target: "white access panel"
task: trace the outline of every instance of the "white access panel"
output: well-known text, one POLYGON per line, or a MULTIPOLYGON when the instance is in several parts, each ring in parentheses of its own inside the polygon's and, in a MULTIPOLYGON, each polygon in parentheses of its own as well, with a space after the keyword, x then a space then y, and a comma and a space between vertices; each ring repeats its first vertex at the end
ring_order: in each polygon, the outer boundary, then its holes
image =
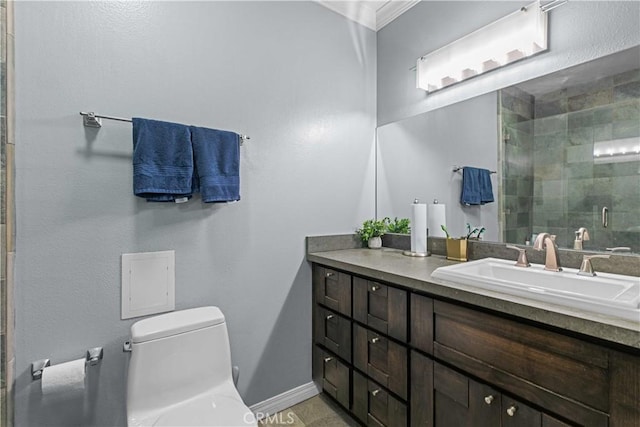
POLYGON ((168 251, 122 254, 122 307, 121 318, 125 319, 175 310, 175 250, 168 251))

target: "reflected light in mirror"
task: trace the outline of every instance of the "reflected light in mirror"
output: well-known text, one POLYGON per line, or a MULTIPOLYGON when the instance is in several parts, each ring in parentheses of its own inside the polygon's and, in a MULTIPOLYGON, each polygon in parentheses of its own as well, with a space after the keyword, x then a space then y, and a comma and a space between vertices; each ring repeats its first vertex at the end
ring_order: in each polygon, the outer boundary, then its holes
POLYGON ((541 10, 539 2, 535 2, 429 54, 417 59, 417 87, 430 92, 440 89, 491 70, 501 67, 547 49, 547 14, 541 10))
POLYGON ((632 138, 626 138, 607 141, 595 142, 593 151, 594 163, 612 163, 634 161, 640 161, 640 138, 636 137, 632 138))

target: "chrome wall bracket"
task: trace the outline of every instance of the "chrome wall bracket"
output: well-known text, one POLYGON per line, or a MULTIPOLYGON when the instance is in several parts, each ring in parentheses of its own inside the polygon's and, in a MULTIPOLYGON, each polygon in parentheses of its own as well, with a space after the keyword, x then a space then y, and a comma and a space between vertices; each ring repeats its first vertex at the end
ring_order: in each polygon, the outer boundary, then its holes
POLYGON ((34 380, 41 379, 44 368, 50 366, 50 359, 42 359, 31 363, 31 367, 32 379, 34 380))
POLYGON ((99 363, 103 358, 103 348, 101 347, 97 347, 87 350, 86 356, 87 362, 87 363, 92 366, 93 366, 99 363))
POLYGON ((101 118, 96 116, 94 112, 89 112, 84 114, 80 113, 83 115, 83 123, 85 127, 101 128, 102 127, 101 118))

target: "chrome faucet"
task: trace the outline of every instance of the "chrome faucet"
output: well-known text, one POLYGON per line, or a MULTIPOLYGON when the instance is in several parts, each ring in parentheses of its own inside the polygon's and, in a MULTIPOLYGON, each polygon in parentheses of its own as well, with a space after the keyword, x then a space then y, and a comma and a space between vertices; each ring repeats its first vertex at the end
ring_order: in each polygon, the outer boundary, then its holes
POLYGON ((596 276, 596 273, 593 268, 591 261, 594 258, 610 258, 610 255, 584 255, 578 274, 578 275, 591 276, 596 276))
POLYGON ((545 270, 558 272, 562 270, 560 264, 557 245, 555 243, 555 235, 551 235, 547 233, 539 233, 534 243, 533 248, 535 250, 541 251, 546 249, 545 270))

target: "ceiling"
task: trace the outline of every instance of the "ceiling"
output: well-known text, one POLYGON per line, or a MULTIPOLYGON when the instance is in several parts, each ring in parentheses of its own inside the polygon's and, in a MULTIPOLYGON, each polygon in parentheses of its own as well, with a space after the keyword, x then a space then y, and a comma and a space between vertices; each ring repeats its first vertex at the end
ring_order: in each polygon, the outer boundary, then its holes
POLYGON ((341 1, 321 0, 316 0, 319 4, 371 29, 377 31, 395 19, 403 13, 418 3, 421 0, 345 0, 341 1))

